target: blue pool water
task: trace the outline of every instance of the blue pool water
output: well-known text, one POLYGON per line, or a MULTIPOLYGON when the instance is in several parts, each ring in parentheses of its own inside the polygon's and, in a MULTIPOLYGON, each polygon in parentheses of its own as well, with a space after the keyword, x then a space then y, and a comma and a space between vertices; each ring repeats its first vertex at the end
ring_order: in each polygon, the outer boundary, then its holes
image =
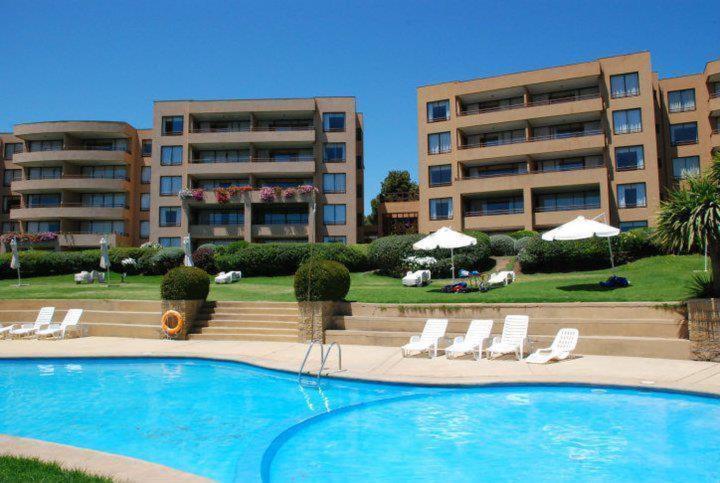
POLYGON ((222 481, 287 480, 324 481, 479 481, 493 479, 520 481, 589 481, 630 480, 720 481, 720 399, 673 393, 571 386, 505 386, 469 388, 437 388, 326 380, 319 388, 298 386, 296 376, 235 363, 192 359, 40 359, 0 361, 0 433, 29 437, 141 458, 222 481))

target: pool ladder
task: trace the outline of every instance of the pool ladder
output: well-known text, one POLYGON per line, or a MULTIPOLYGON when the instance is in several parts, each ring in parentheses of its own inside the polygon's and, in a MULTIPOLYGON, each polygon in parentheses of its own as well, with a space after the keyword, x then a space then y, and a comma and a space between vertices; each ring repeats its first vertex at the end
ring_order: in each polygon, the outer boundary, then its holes
POLYGON ((301 383, 304 372, 305 366, 309 357, 313 347, 315 344, 319 344, 321 360, 321 364, 317 374, 315 384, 319 383, 324 369, 330 354, 334 346, 337 348, 338 356, 338 367, 336 372, 342 372, 342 351, 341 346, 336 342, 332 342, 328 347, 326 351, 322 342, 316 341, 311 341, 308 345, 303 361, 298 372, 298 382, 301 383))

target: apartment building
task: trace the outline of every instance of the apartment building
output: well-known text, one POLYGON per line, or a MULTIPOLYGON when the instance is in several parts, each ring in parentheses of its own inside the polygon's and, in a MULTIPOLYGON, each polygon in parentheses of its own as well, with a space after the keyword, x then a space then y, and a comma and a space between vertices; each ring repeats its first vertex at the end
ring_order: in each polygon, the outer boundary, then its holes
POLYGON ((187 233, 198 243, 243 239, 250 242, 281 242, 292 241, 356 243, 363 216, 363 166, 362 115, 357 113, 355 99, 351 97, 325 97, 321 98, 208 101, 164 101, 155 103, 152 154, 154 160, 151 177, 150 239, 170 246, 179 245, 181 236, 187 233), (182 189, 194 191, 195 195, 177 196, 182 189))
POLYGON ((674 159, 702 152, 701 158, 709 160, 710 146, 717 143, 717 135, 711 135, 711 127, 717 128, 713 89, 717 88, 717 62, 710 63, 703 74, 679 81, 672 80, 660 81, 652 70, 649 52, 641 52, 570 65, 494 77, 424 86, 418 89, 418 136, 420 203, 419 231, 429 232, 445 225, 461 230, 482 230, 488 232, 505 232, 521 229, 543 230, 563 223, 580 214, 591 218, 603 213, 610 222, 624 229, 653 225, 664 188, 673 175, 673 164, 682 164, 674 159), (685 89, 689 82, 699 92, 697 100, 707 107, 692 113, 670 112, 666 109, 669 90, 685 89), (689 117, 697 117, 698 127, 695 131, 684 125, 689 117), (696 145, 688 148, 693 132, 697 133, 696 145), (659 102, 664 91, 665 105, 659 102))
POLYGON ((121 121, 64 121, 17 124, 12 134, 0 134, 3 159, 2 211, 0 219, 2 233, 51 233, 58 236, 52 240, 32 241, 34 247, 61 250, 96 247, 104 234, 112 246, 134 246, 149 241, 178 247, 182 236, 189 234, 196 245, 207 242, 222 243, 238 240, 257 242, 303 241, 356 243, 363 216, 363 116, 357 112, 354 97, 326 97, 322 98, 208 101, 161 101, 155 103, 153 128, 138 130, 121 121))

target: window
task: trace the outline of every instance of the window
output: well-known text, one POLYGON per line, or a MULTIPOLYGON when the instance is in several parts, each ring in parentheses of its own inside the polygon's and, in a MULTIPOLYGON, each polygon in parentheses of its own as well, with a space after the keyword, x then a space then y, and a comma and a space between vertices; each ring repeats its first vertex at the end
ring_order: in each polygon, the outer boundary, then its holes
POLYGON ((324 206, 323 213, 323 221, 325 225, 342 225, 346 224, 346 204, 328 204, 324 206))
POLYGON ((494 215, 517 214, 524 212, 524 200, 523 195, 515 195, 517 196, 498 197, 481 199, 473 198, 467 200, 465 216, 481 216, 494 215))
POLYGON ((633 183, 631 184, 622 184, 617 186, 618 196, 618 203, 620 208, 625 208, 646 207, 646 190, 645 183, 633 183))
POLYGON ((180 207, 159 207, 160 220, 159 224, 161 227, 180 226, 180 207))
POLYGON ((128 145, 128 139, 124 138, 118 139, 93 139, 84 141, 82 148, 89 150, 114 151, 123 151, 130 152, 128 145))
POLYGON ((628 74, 614 75, 610 77, 611 87, 611 97, 614 98, 630 97, 639 95, 639 82, 638 73, 626 73, 628 74))
POLYGON ((619 227, 622 232, 626 232, 631 230, 640 228, 644 228, 648 226, 648 222, 645 220, 641 220, 637 221, 630 221, 620 222, 619 227))
POLYGON ((681 179, 700 174, 700 161, 698 156, 690 156, 688 157, 683 157, 673 158, 673 175, 675 179, 681 179))
POLYGON ((345 143, 325 143, 323 153, 323 161, 327 163, 340 162, 345 162, 345 158, 346 154, 345 147, 346 149, 345 143))
POLYGON ((35 167, 27 169, 27 178, 31 180, 52 179, 57 179, 61 178, 62 174, 62 167, 35 167))
POLYGON ((180 247, 180 237, 159 237, 158 241, 161 246, 164 247, 180 247))
POLYGON ((126 207, 126 198, 124 193, 83 193, 81 196, 81 203, 83 206, 102 207, 126 207))
POLYGON ((20 208, 20 196, 4 196, 3 198, 2 213, 7 214, 9 213, 11 209, 20 208))
POLYGON ((183 116, 162 116, 162 135, 179 135, 183 133, 183 116))
POLYGON ((57 151, 62 150, 63 144, 62 138, 55 140, 35 140, 29 142, 29 152, 46 151, 57 151))
POLYGON ((248 179, 199 179, 195 181, 195 188, 201 188, 205 190, 212 190, 216 188, 227 188, 231 186, 244 186, 249 184, 248 179))
POLYGON ((60 193, 50 193, 48 194, 30 194, 26 196, 26 203, 27 207, 59 207, 61 203, 61 197, 60 193))
POLYGON ((150 209, 151 197, 150 193, 142 193, 140 199, 140 210, 143 211, 149 211, 150 209))
POLYGON ((141 168, 141 184, 149 184, 151 181, 151 167, 149 166, 144 166, 142 167, 141 168))
POLYGON ((139 222, 139 234, 140 238, 146 239, 149 238, 150 230, 150 222, 146 220, 139 222))
POLYGON ((148 139, 143 139, 141 145, 142 151, 141 149, 141 154, 143 157, 147 157, 152 155, 152 140, 148 139))
POLYGON ((614 132, 616 134, 621 134, 634 133, 642 131, 641 109, 637 108, 638 109, 619 110, 613 112, 614 132))
POLYGON ((244 209, 238 210, 202 210, 195 213, 195 224, 202 225, 227 226, 244 224, 244 209))
POLYGON ((688 123, 672 124, 670 127, 671 143, 673 146, 697 143, 698 138, 697 135, 697 122, 690 122, 688 123))
POLYGON ((326 132, 337 132, 345 130, 345 113, 323 113, 323 130, 326 132))
POLYGON ((439 198, 435 199, 429 199, 430 215, 430 220, 440 220, 451 219, 453 215, 453 207, 452 198, 439 198))
POLYGON ((600 208, 600 199, 599 190, 584 190, 582 191, 574 191, 550 193, 543 193, 535 195, 535 212, 562 211, 600 208))
POLYGON ((450 132, 443 132, 441 133, 434 133, 428 135, 428 154, 434 154, 447 153, 451 151, 451 139, 450 132))
POLYGON ((239 150, 235 150, 205 150, 197 151, 193 158, 193 162, 198 163, 221 163, 244 162, 248 162, 250 159, 249 149, 239 150))
POLYGON ((21 153, 23 152, 23 143, 6 143, 4 146, 4 159, 8 160, 12 159, 14 154, 21 153))
POLYGON ((125 235, 125 226, 124 221, 109 220, 105 221, 101 220, 93 220, 89 221, 80 221, 80 233, 105 234, 114 234, 125 235))
POLYGON ((451 177, 452 173, 451 165, 447 164, 448 165, 429 166, 429 186, 438 186, 447 185, 452 183, 451 177))
POLYGON ((695 89, 683 89, 685 90, 670 91, 668 94, 668 108, 670 112, 679 112, 695 110, 696 107, 695 102, 695 89))
POLYGON ((121 165, 122 166, 82 166, 82 176, 90 178, 117 179, 127 179, 127 171, 126 167, 121 165))
POLYGON ((182 146, 161 146, 161 162, 160 164, 165 166, 170 165, 178 165, 182 164, 182 159, 183 153, 182 146))
POLYGON ((267 208, 263 207, 257 210, 253 210, 253 223, 263 225, 295 225, 308 223, 308 208, 297 206, 286 206, 288 207, 267 208))
POLYGON ((27 221, 27 232, 33 233, 54 232, 60 232, 60 221, 27 221))
POLYGON ((427 102, 427 121, 432 122, 448 120, 450 117, 450 107, 449 100, 443 100, 441 101, 427 102))
POLYGON ((22 169, 6 169, 3 173, 3 186, 8 187, 11 185, 12 181, 20 180, 22 176, 22 169))
POLYGON ((324 236, 323 239, 323 243, 337 243, 346 244, 347 242, 347 237, 345 236, 324 236))
POLYGON ((346 174, 342 173, 324 173, 323 176, 323 192, 328 193, 346 193, 346 174))
POLYGON ((2 222, 2 224, 0 227, 0 231, 3 233, 15 233, 19 232, 19 223, 17 222, 2 222))
POLYGON ((182 180, 182 176, 160 176, 160 195, 163 196, 177 195, 181 188, 182 180))
POLYGON ((643 146, 629 146, 627 147, 619 147, 615 149, 616 165, 618 171, 644 169, 644 151, 643 146))
MULTIPOLYGON (((482 133, 465 136, 464 147, 474 147, 493 146, 524 142, 526 141, 524 129, 482 133)), ((550 127, 536 128, 536 135, 547 134, 545 135, 550 135, 550 127)))

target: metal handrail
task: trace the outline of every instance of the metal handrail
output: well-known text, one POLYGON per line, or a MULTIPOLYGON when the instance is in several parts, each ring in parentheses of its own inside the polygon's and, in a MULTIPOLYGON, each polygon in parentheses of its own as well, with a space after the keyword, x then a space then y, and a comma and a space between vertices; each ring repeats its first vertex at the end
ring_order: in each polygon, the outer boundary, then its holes
POLYGON ((484 108, 475 108, 465 109, 461 108, 458 113, 459 116, 463 116, 508 110, 531 107, 558 104, 570 102, 575 102, 584 100, 600 98, 601 94, 597 91, 596 93, 580 95, 573 95, 555 99, 540 100, 510 104, 504 106, 500 106, 484 108))
POLYGON ((320 345, 321 360, 325 359, 324 349, 322 343, 323 342, 313 340, 309 343, 302 363, 299 369, 298 374, 298 383, 300 383, 303 372, 313 346, 317 343, 321 344, 320 345))
POLYGON ((322 359, 320 368, 318 372, 317 379, 319 381, 322 375, 322 372, 325 366, 325 364, 333 347, 337 347, 338 351, 338 367, 337 372, 342 371, 342 357, 341 346, 336 342, 332 342, 325 353, 322 359))

